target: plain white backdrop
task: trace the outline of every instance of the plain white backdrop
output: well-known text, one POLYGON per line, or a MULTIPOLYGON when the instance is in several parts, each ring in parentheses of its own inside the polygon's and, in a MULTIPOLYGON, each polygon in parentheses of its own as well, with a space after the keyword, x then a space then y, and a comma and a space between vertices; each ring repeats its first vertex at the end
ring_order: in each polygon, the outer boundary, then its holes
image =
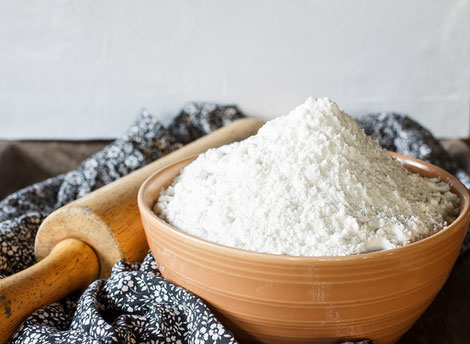
POLYGON ((102 0, 59 1, 51 0, 0 0, 0 138, 59 138, 64 139, 111 138, 121 134, 143 106, 166 122, 189 100, 237 103, 245 113, 266 119, 284 114, 310 96, 328 96, 353 115, 374 111, 397 111, 411 115, 440 137, 468 137, 470 121, 470 0, 327 1, 313 0, 221 0, 154 1, 102 0))

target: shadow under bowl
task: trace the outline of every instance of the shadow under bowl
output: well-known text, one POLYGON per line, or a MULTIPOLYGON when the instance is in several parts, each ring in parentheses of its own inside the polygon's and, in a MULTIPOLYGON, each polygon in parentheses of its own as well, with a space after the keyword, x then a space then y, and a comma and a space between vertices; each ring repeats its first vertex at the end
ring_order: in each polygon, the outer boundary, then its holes
POLYGON ((389 153, 400 161, 408 170, 426 177, 437 177, 451 185, 451 189, 461 200, 461 209, 458 217, 452 224, 430 237, 399 248, 350 256, 330 257, 303 257, 267 254, 232 248, 206 241, 182 232, 160 219, 153 211, 161 190, 171 184, 182 168, 197 157, 193 157, 171 165, 157 172, 146 180, 141 187, 138 197, 138 202, 142 221, 150 248, 159 265, 160 271, 166 279, 183 287, 203 299, 228 329, 242 342, 285 343, 333 343, 346 339, 372 339, 375 344, 396 342, 414 323, 430 304, 444 284, 458 256, 469 222, 470 199, 467 189, 454 177, 440 168, 419 160, 394 153, 389 153))

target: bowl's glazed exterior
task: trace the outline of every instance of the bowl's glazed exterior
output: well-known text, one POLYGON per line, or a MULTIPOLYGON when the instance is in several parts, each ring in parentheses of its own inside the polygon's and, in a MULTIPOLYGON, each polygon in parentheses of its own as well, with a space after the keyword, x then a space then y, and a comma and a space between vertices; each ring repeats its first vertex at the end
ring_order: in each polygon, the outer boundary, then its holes
POLYGON ((455 178, 443 170, 422 161, 392 153, 410 170, 426 177, 438 177, 452 185, 452 191, 461 198, 461 211, 459 217, 447 228, 428 238, 400 248, 351 256, 337 257, 300 257, 264 254, 236 249, 208 242, 184 233, 167 224, 156 216, 152 210, 162 187, 168 186, 183 167, 195 158, 186 159, 154 174, 142 185, 138 198, 142 220, 150 248, 158 263, 162 274, 165 278, 187 289, 202 298, 241 342, 288 343, 334 343, 346 338, 356 339, 367 338, 378 344, 396 342, 413 324, 429 305, 445 282, 457 257, 468 226, 470 201, 467 189, 455 178))

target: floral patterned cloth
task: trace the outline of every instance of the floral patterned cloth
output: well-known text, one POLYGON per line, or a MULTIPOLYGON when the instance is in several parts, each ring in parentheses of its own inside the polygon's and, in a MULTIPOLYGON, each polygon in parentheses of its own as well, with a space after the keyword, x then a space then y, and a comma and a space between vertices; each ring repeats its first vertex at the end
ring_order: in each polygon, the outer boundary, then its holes
MULTIPOLYGON (((95 281, 80 295, 72 296, 38 310, 28 317, 11 339, 12 343, 237 343, 232 335, 213 315, 204 303, 191 293, 163 279, 158 272, 158 264, 149 253, 142 263, 130 263, 121 261, 116 264, 109 279, 95 281)), ((33 243, 40 222, 53 210, 125 175, 197 138, 233 121, 243 116, 235 106, 189 103, 168 127, 163 126, 155 117, 145 111, 140 114, 124 136, 83 162, 76 170, 28 187, 0 201, 0 279, 34 264, 33 243)), ((439 165, 458 176, 466 186, 470 187, 470 177, 461 170, 429 132, 407 117, 394 114, 374 114, 357 119, 362 128, 386 148, 439 165)))
MULTIPOLYGON (((11 339, 12 343, 237 343, 232 335, 213 315, 201 300, 186 290, 161 278, 154 257, 149 253, 142 263, 119 262, 114 266, 110 279, 94 281, 81 296, 73 296, 38 310, 28 317, 11 339)), ((155 117, 146 112, 142 112, 124 136, 83 162, 76 170, 31 186, 9 196, 0 203, 0 278, 18 272, 34 263, 34 237, 41 221, 53 210, 125 175, 197 138, 244 116, 235 107, 190 103, 168 127, 164 127, 155 117)))

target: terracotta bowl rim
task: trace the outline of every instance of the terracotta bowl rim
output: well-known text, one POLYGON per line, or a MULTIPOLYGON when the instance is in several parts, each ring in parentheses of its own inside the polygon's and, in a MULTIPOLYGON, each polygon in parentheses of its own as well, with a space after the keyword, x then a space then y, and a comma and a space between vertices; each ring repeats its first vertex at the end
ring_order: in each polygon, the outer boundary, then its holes
MULTIPOLYGON (((153 228, 157 226, 175 235, 184 241, 217 253, 236 258, 242 258, 246 260, 263 261, 271 263, 318 263, 351 262, 370 260, 378 260, 387 259, 393 256, 399 256, 411 254, 416 250, 423 249, 433 245, 451 235, 465 225, 466 220, 470 215, 470 195, 466 187, 455 177, 441 168, 421 160, 403 155, 393 152, 388 152, 394 157, 402 163, 414 166, 422 170, 431 170, 436 172, 440 179, 446 181, 451 185, 451 189, 460 199, 460 204, 461 208, 458 217, 448 226, 436 233, 428 237, 400 247, 391 249, 353 255, 341 256, 295 256, 265 253, 245 250, 231 247, 211 242, 186 233, 167 223, 156 215, 153 211, 156 200, 150 205, 144 200, 144 193, 155 180, 168 169, 178 164, 188 161, 194 160, 198 155, 196 155, 180 160, 165 167, 157 171, 147 178, 140 188, 138 194, 138 206, 142 216, 153 223, 153 228)), ((144 228, 145 232, 155 230, 152 228, 144 228)))

